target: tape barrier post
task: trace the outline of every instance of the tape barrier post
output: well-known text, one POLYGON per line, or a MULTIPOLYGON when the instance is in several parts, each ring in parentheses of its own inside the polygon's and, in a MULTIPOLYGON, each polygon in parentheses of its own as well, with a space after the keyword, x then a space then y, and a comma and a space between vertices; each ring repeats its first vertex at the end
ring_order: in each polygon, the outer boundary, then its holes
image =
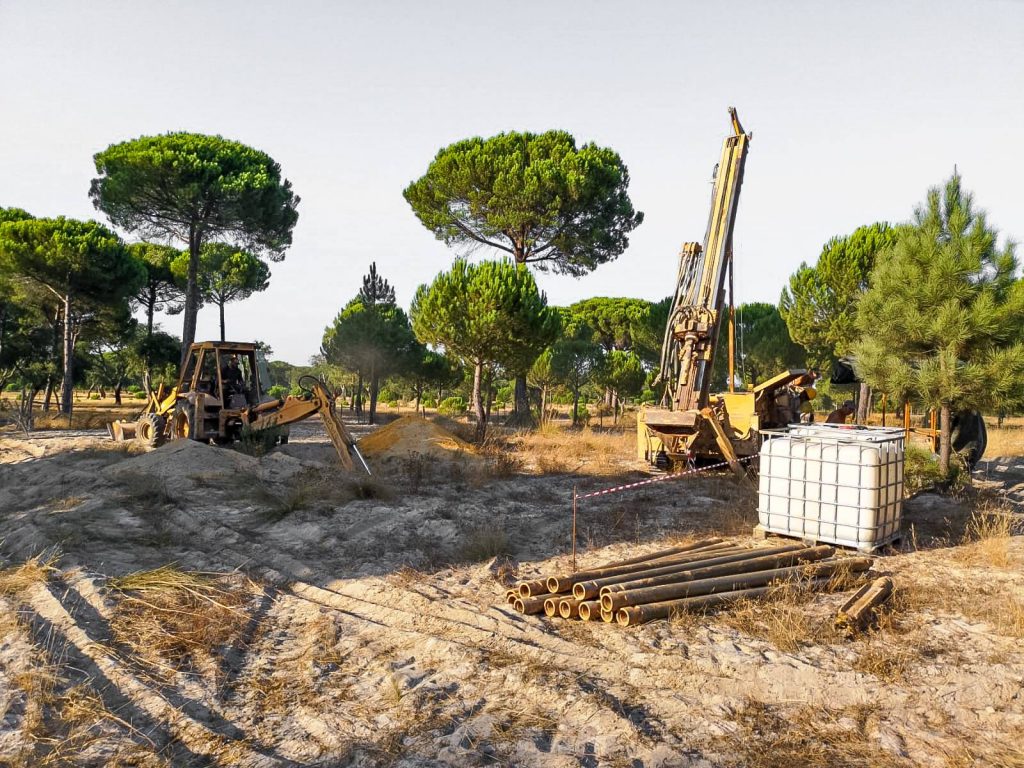
POLYGON ((577 487, 574 483, 573 490, 572 513, 572 571, 574 574, 577 570, 576 555, 577 523, 577 506, 578 500, 577 487))

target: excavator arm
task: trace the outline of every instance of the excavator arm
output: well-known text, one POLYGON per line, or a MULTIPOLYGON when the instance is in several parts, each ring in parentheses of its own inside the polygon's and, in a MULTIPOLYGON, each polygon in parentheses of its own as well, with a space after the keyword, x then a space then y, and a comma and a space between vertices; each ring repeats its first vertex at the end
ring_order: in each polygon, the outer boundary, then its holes
POLYGON ((323 382, 311 376, 303 376, 299 383, 307 392, 301 397, 289 396, 283 400, 275 400, 253 408, 249 424, 251 429, 263 429, 289 425, 319 414, 344 468, 350 470, 356 465, 368 474, 372 474, 367 464, 334 408, 334 396, 323 382))

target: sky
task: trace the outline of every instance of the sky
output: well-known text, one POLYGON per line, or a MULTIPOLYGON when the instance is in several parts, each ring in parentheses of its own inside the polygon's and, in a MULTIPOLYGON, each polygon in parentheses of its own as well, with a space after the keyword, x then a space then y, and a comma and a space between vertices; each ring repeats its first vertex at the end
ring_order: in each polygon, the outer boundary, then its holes
MULTIPOLYGON (((947 180, 955 167, 1003 237, 1023 238, 1024 2, 606 2, 481 2, 306 2, 130 0, 0 0, 0 206, 19 206, 36 215, 104 219, 87 197, 95 153, 113 143, 174 130, 217 134, 255 146, 275 158, 301 198, 293 245, 273 270, 269 290, 226 308, 228 339, 268 342, 277 358, 301 365, 318 350, 324 329, 355 292, 372 261, 406 307, 417 287, 448 267, 456 254, 423 227, 401 195, 406 185, 423 174, 438 149, 462 138, 508 131, 561 129, 618 152, 630 170, 630 198, 646 218, 619 259, 580 279, 541 273, 536 278, 552 304, 564 305, 590 296, 629 296, 657 300, 673 293, 680 244, 704 238, 712 172, 729 126, 727 107, 736 106, 745 129, 753 132, 734 236, 736 301, 776 301, 789 276, 804 260, 813 263, 826 241, 870 222, 908 220, 930 187, 947 180)), ((197 338, 217 338, 217 309, 201 309, 197 338)), ((181 316, 160 318, 166 331, 181 333, 181 316)))

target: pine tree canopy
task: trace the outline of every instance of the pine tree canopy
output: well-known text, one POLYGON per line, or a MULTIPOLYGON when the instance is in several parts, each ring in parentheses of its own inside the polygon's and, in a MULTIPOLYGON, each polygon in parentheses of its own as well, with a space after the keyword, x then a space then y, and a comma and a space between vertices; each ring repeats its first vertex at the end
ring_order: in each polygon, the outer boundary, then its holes
POLYGON ((910 397, 929 407, 976 411, 1024 402, 1024 338, 1021 331, 1024 318, 1024 281, 1019 278, 1014 243, 997 246, 997 232, 987 225, 985 214, 974 207, 972 195, 962 188, 960 176, 954 175, 943 188, 930 189, 926 202, 915 211, 913 225, 900 230, 893 247, 871 272, 870 286, 857 305, 856 327, 861 336, 853 349, 858 375, 877 389, 896 397, 910 397))

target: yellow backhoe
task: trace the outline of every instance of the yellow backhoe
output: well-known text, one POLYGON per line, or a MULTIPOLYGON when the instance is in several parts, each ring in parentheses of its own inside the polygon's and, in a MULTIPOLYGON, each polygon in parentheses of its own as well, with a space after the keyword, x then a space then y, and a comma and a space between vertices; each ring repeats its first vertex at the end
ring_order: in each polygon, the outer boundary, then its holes
POLYGON ((304 391, 302 395, 273 398, 268 394, 269 376, 265 360, 255 343, 209 342, 192 343, 180 373, 177 385, 168 392, 161 386, 151 397, 136 421, 116 421, 108 425, 108 433, 116 441, 134 440, 146 446, 154 447, 168 440, 185 439, 222 444, 238 440, 245 429, 256 431, 277 428, 281 444, 288 442, 288 426, 318 413, 345 469, 356 466, 370 475, 369 468, 335 410, 333 394, 324 382, 312 376, 303 376, 298 383, 304 391))
MULTIPOLYGON (((759 453, 761 428, 780 427, 799 420, 801 404, 814 396, 813 375, 802 369, 786 371, 746 392, 710 393, 712 368, 720 329, 730 306, 726 302, 726 277, 732 285, 732 239, 741 186, 751 135, 744 132, 734 108, 729 109, 732 131, 724 141, 720 161, 715 170, 709 221, 704 243, 685 242, 680 257, 676 293, 665 331, 660 372, 656 382, 665 385, 661 407, 642 409, 638 417, 638 456, 663 469, 672 469, 693 460, 728 461, 734 470, 742 474, 738 458, 759 453)), ((730 391, 734 382, 732 328, 730 322, 729 377, 730 391)))

